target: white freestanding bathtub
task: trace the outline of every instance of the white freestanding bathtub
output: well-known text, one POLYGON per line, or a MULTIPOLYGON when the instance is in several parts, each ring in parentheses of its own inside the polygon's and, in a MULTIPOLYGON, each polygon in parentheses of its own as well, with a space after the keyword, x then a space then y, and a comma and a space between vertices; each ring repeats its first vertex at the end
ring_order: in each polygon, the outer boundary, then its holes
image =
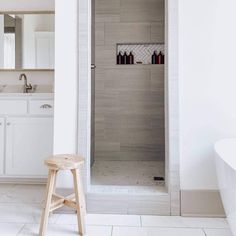
POLYGON ((215 157, 217 173, 218 180, 219 186, 220 191, 224 207, 233 235, 236 236, 236 139, 226 139, 220 141, 215 144, 215 153, 216 153, 215 157))

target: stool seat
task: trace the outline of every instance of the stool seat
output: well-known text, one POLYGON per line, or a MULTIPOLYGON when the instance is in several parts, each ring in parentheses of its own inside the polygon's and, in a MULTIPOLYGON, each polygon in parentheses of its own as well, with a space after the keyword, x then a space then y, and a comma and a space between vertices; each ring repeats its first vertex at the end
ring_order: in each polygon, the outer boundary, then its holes
POLYGON ((71 154, 60 154, 58 155, 54 155, 45 160, 44 164, 50 168, 50 169, 59 170, 67 170, 78 169, 80 165, 82 165, 84 162, 84 158, 77 155, 71 154))

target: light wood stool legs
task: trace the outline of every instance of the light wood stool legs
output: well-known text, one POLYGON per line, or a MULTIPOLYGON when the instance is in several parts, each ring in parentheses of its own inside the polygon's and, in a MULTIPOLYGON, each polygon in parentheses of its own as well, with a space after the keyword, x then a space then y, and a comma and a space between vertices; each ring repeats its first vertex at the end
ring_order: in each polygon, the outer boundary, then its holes
POLYGON ((46 199, 44 208, 43 212, 40 226, 40 230, 39 234, 40 236, 44 236, 46 231, 50 210, 52 199, 55 184, 55 180, 57 171, 49 169, 48 181, 47 184, 46 195, 46 199))
POLYGON ((45 236, 46 229, 47 229, 49 214, 55 210, 66 205, 67 206, 74 208, 77 212, 78 223, 79 235, 84 236, 86 232, 85 227, 85 216, 86 210, 84 194, 80 176, 80 172, 76 169, 72 169, 71 171, 73 175, 74 184, 74 188, 75 194, 73 194, 67 197, 63 197, 55 193, 56 179, 57 170, 49 169, 49 172, 46 193, 46 199, 44 208, 41 221, 40 228, 39 236, 45 236))
POLYGON ((78 171, 78 169, 73 169, 75 170, 71 170, 73 175, 74 183, 75 196, 77 207, 77 216, 79 233, 82 235, 86 234, 85 233, 85 224, 84 220, 85 212, 85 206, 84 195, 82 186, 81 181, 80 174, 78 171))
MULTIPOLYGON (((56 195, 56 186, 57 176, 57 172, 59 171, 56 171, 55 179, 54 182, 53 191, 53 195, 56 195)), ((49 213, 49 217, 51 217, 53 215, 53 211, 50 211, 49 213)))

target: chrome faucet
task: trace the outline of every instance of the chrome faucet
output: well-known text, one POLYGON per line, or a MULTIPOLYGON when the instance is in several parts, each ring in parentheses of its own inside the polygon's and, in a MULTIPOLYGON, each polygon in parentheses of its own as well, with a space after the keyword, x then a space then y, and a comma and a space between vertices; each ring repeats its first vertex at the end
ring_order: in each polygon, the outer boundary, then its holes
POLYGON ((24 91, 22 92, 27 93, 31 90, 32 90, 32 85, 29 83, 28 85, 27 78, 26 74, 22 74, 19 76, 19 80, 22 80, 23 77, 24 81, 24 91))

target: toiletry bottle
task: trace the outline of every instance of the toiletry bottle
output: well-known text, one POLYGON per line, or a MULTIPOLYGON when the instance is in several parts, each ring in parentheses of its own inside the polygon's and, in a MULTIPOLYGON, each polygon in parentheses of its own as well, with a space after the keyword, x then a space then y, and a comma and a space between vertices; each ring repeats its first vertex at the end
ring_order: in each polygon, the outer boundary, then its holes
POLYGON ((160 51, 158 55, 157 56, 157 63, 155 64, 162 64, 163 56, 162 52, 160 51))
POLYGON ((165 64, 165 56, 166 55, 162 54, 162 63, 160 64, 165 64))
POLYGON ((127 51, 127 57, 126 64, 130 64, 130 59, 129 55, 130 55, 127 51))
POLYGON ((134 64, 134 55, 132 54, 132 50, 128 56, 128 64, 134 64))
POLYGON ((121 64, 124 64, 124 54, 125 53, 121 52, 122 57, 121 58, 121 64))
POLYGON ((120 51, 119 54, 117 56, 117 63, 118 65, 122 64, 122 55, 120 51))
POLYGON ((128 64, 128 56, 125 50, 123 57, 123 64, 128 64))
POLYGON ((130 55, 130 64, 134 64, 134 56, 131 50, 130 55))
POLYGON ((152 56, 152 64, 156 64, 157 62, 157 57, 156 52, 155 50, 152 56))

